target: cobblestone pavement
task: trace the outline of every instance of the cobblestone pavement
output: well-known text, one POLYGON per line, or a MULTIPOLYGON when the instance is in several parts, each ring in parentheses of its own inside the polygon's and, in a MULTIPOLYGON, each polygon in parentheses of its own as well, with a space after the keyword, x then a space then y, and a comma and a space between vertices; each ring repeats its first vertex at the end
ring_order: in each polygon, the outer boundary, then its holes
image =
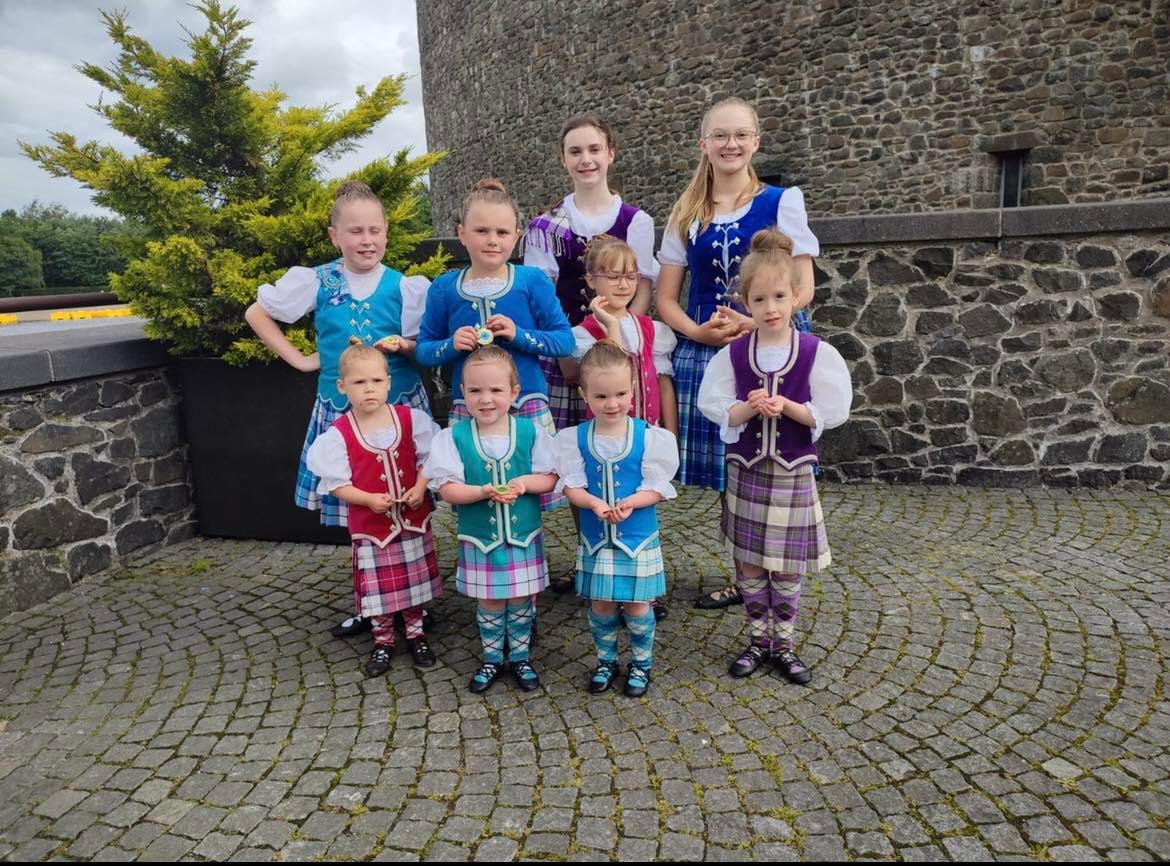
MULTIPOLYGON (((582 688, 593 660, 579 601, 544 594, 535 659, 546 685, 529 695, 502 681, 484 698, 465 690, 478 653, 471 604, 452 592, 441 601, 433 641, 441 665, 422 675, 400 654, 387 678, 368 680, 360 672, 371 639, 333 640, 327 630, 349 603, 347 549, 200 539, 141 559, 129 570, 77 588, 54 603, 0 622, 0 856, 10 859, 575 859, 1170 859, 1170 711, 1165 694, 1170 657, 1170 500, 1153 494, 829 485, 823 494, 836 565, 807 582, 799 626, 803 657, 815 667, 812 688, 789 685, 768 674, 733 682, 725 666, 741 644, 741 608, 704 613, 690 608, 692 597, 729 576, 715 533, 717 499, 690 491, 663 513, 673 609, 660 630, 652 692, 637 702, 612 692, 593 699, 582 688)), ((563 512, 548 522, 554 573, 571 567, 571 523, 563 512)), ((439 524, 444 570, 453 565, 449 514, 439 524)))

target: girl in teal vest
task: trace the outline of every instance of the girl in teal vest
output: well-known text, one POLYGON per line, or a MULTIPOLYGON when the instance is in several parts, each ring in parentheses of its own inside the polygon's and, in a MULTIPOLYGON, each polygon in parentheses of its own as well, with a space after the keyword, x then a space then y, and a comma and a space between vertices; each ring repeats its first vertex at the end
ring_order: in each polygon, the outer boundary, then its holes
POLYGON ((551 436, 530 418, 508 414, 520 390, 519 376, 510 352, 494 344, 471 351, 463 363, 461 384, 463 400, 472 418, 455 423, 437 436, 423 470, 431 488, 457 509, 459 548, 456 589, 477 600, 477 622, 483 646, 483 663, 469 682, 472 693, 485 692, 505 670, 504 646, 508 647, 510 672, 520 688, 528 692, 539 687, 539 677, 528 658, 535 613, 534 596, 548 585, 548 571, 541 531, 540 494, 552 493, 555 483, 551 436))
POLYGON ((623 618, 629 633, 632 659, 627 671, 625 694, 634 698, 645 694, 649 685, 656 620, 649 603, 666 589, 655 504, 677 496, 670 482, 679 468, 677 441, 671 432, 629 415, 634 397, 634 376, 629 354, 608 338, 596 343, 582 358, 580 366, 581 393, 594 417, 590 422, 560 432, 555 439, 556 470, 562 479, 557 485, 580 511, 576 583, 577 593, 590 601, 588 618, 600 661, 587 689, 595 695, 607 691, 616 675, 618 634, 623 618))

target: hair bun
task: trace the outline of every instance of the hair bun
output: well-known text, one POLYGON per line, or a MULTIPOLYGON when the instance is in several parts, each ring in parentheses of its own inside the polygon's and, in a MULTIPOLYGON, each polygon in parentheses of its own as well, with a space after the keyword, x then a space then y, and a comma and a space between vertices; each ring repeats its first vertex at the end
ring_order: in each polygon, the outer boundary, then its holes
POLYGON ((749 251, 765 253, 783 252, 791 254, 793 247, 793 242, 788 236, 774 229, 764 229, 755 233, 752 237, 749 251))
POLYGON ((496 178, 483 178, 475 182, 473 188, 473 192, 489 190, 497 191, 506 194, 507 190, 503 182, 496 178))
POLYGON ((335 192, 335 201, 340 199, 359 198, 372 198, 376 197, 371 188, 364 182, 351 180, 344 182, 338 186, 335 192))

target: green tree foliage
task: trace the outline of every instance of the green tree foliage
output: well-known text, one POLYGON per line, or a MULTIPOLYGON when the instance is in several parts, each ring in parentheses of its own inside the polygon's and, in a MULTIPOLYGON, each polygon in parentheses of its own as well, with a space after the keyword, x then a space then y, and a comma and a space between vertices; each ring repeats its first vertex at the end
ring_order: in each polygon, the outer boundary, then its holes
POLYGON ((16 296, 43 288, 44 283, 40 253, 20 237, 9 234, 0 234, 0 297, 16 296))
POLYGON ((45 205, 35 201, 21 211, 7 210, 0 214, 0 233, 20 237, 41 253, 45 287, 107 287, 109 273, 122 271, 128 259, 120 250, 120 238, 133 230, 122 221, 104 217, 73 214, 60 205, 45 205))
MULTIPOLYGON (((188 32, 189 59, 163 56, 130 29, 125 12, 103 13, 107 33, 121 52, 109 69, 83 63, 77 68, 116 97, 94 107, 114 129, 135 141, 142 151, 131 156, 95 141, 81 143, 65 131, 52 133, 53 145, 20 144, 26 153, 54 176, 71 176, 93 190, 93 200, 143 229, 140 235, 121 239, 131 261, 110 281, 114 292, 148 320, 147 335, 169 342, 177 354, 221 355, 233 363, 271 356, 242 321, 243 310, 255 299, 257 284, 273 281, 291 265, 320 263, 336 256, 325 233, 336 181, 323 178, 324 164, 348 152, 403 101, 404 76, 385 77, 371 91, 359 87, 353 108, 288 106, 280 89, 254 90, 249 86, 255 63, 247 58, 252 41, 243 34, 251 23, 215 0, 206 0, 195 7, 208 22, 203 33, 188 32)), ((386 205, 389 238, 386 263, 410 273, 438 274, 445 265, 441 255, 411 268, 407 257, 427 232, 417 226, 415 184, 443 155, 427 154, 412 158, 406 149, 367 165, 345 178, 365 181, 386 205)), ((314 344, 310 325, 289 330, 289 337, 307 351, 314 344)))

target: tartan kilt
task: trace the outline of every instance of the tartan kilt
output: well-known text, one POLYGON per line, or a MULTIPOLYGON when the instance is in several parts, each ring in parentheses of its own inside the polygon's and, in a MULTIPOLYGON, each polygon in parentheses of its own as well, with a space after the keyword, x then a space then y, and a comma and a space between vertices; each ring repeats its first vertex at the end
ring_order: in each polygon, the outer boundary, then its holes
MULTIPOLYGON (((557 433, 547 401, 543 398, 531 398, 509 410, 512 415, 529 418, 542 427, 551 435, 557 433)), ((539 495, 541 511, 552 510, 565 504, 567 500, 563 493, 553 492, 539 495)), ((449 424, 469 419, 471 416, 464 402, 460 400, 452 404, 449 413, 449 424)))
POLYGON ((437 561, 433 536, 429 528, 423 533, 404 533, 384 547, 365 539, 353 541, 353 569, 355 609, 362 617, 389 615, 399 611, 420 606, 442 595, 442 583, 437 561))
POLYGON ((486 555, 473 543, 461 539, 460 543, 456 579, 456 591, 473 598, 482 599, 505 599, 531 596, 545 589, 548 583, 548 569, 542 535, 538 534, 526 548, 502 543, 486 555))
POLYGON ((659 541, 655 539, 634 557, 615 547, 605 546, 590 554, 579 544, 577 552, 575 588, 580 597, 592 600, 623 602, 649 602, 666 592, 663 555, 659 541))
POLYGON ((812 466, 807 463, 789 471, 773 460, 765 459, 747 469, 737 462, 727 463, 727 486, 722 509, 721 528, 731 555, 737 560, 766 570, 787 574, 802 574, 819 571, 831 564, 831 555, 812 466))
POLYGON ((719 428, 702 415, 697 406, 699 388, 708 364, 718 351, 718 347, 704 345, 679 336, 678 343, 672 357, 679 416, 679 435, 678 440, 680 459, 679 482, 689 486, 709 487, 717 491, 723 491, 726 484, 725 447, 719 435, 719 428))
POLYGON ((558 359, 540 356, 539 361, 548 383, 549 409, 557 431, 583 423, 585 419, 585 404, 580 395, 578 388, 567 384, 561 371, 558 359))
MULTIPOLYGON (((318 397, 314 404, 301 453, 293 502, 299 507, 320 512, 320 523, 329 526, 347 526, 348 512, 347 504, 333 496, 319 493, 316 489, 320 479, 307 468, 307 453, 316 438, 325 433, 345 410, 338 410, 318 397)), ((431 410, 425 389, 421 382, 402 396, 397 402, 430 414, 431 410)))

